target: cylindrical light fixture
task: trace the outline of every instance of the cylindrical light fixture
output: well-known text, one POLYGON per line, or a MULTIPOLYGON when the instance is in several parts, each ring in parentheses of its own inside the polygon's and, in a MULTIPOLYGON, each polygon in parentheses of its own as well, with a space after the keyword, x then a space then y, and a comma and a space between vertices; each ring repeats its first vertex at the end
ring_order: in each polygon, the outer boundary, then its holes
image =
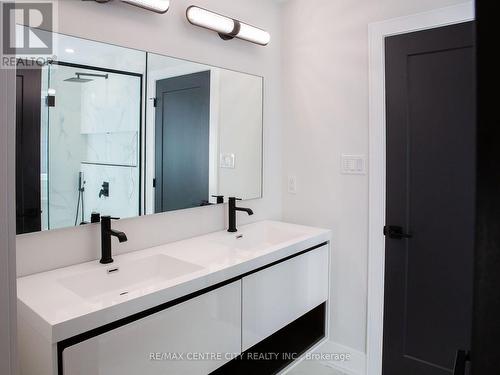
POLYGON ((165 13, 168 11, 170 4, 170 0, 120 0, 123 2, 143 8, 158 13, 165 13))
MULTIPOLYGON (((149 10, 154 12, 163 14, 167 12, 169 8, 170 4, 170 0, 120 0, 123 2, 129 4, 149 10)), ((112 0, 95 0, 96 2, 101 3, 107 3, 112 0)))
POLYGON ((264 46, 270 42, 270 34, 264 30, 216 13, 207 10, 196 6, 190 6, 186 12, 187 19, 191 24, 217 32, 222 39, 227 40, 237 38, 264 46))

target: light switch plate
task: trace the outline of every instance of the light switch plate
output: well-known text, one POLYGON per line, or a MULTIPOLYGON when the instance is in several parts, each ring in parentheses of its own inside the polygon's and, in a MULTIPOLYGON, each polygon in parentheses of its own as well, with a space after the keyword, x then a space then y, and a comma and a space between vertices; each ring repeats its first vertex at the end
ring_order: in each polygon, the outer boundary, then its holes
POLYGON ((362 175, 366 174, 366 155, 354 155, 342 154, 342 163, 341 168, 342 174, 351 174, 362 175))
POLYGON ((235 154, 233 153, 221 153, 220 158, 220 166, 221 168, 225 168, 234 169, 235 167, 235 154))

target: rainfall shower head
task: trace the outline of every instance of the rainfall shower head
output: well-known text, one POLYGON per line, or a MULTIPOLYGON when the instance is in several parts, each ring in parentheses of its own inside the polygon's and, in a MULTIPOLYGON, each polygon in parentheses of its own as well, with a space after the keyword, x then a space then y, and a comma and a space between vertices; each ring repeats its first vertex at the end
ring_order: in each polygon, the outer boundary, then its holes
POLYGON ((88 79, 80 78, 80 77, 78 74, 77 77, 73 77, 65 80, 67 82, 84 83, 90 82, 94 80, 92 79, 88 79))
POLYGON ((81 73, 75 73, 76 77, 74 77, 64 80, 68 82, 83 83, 87 83, 93 81, 93 79, 87 78, 81 78, 84 77, 91 77, 108 79, 108 74, 101 74, 81 73))

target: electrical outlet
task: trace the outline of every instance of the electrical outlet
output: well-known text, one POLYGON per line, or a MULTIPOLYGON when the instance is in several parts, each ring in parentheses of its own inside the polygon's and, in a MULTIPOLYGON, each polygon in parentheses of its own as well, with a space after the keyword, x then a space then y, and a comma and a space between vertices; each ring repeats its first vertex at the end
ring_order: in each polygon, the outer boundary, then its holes
POLYGON ((288 177, 288 193, 293 194, 297 194, 297 177, 292 175, 288 177))

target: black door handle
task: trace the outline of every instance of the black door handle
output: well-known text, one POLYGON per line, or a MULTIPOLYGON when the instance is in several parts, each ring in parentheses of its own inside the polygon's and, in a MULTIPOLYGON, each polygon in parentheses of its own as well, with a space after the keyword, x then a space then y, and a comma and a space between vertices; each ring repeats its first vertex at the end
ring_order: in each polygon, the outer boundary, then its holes
POLYGON ((453 375, 466 375, 467 363, 468 362, 470 362, 470 354, 468 351, 462 350, 458 350, 456 356, 455 364, 454 366, 453 375))
POLYGON ((399 226, 385 226, 384 229, 384 235, 389 238, 394 239, 398 239, 411 238, 412 236, 413 235, 409 234, 403 232, 403 228, 399 226))

